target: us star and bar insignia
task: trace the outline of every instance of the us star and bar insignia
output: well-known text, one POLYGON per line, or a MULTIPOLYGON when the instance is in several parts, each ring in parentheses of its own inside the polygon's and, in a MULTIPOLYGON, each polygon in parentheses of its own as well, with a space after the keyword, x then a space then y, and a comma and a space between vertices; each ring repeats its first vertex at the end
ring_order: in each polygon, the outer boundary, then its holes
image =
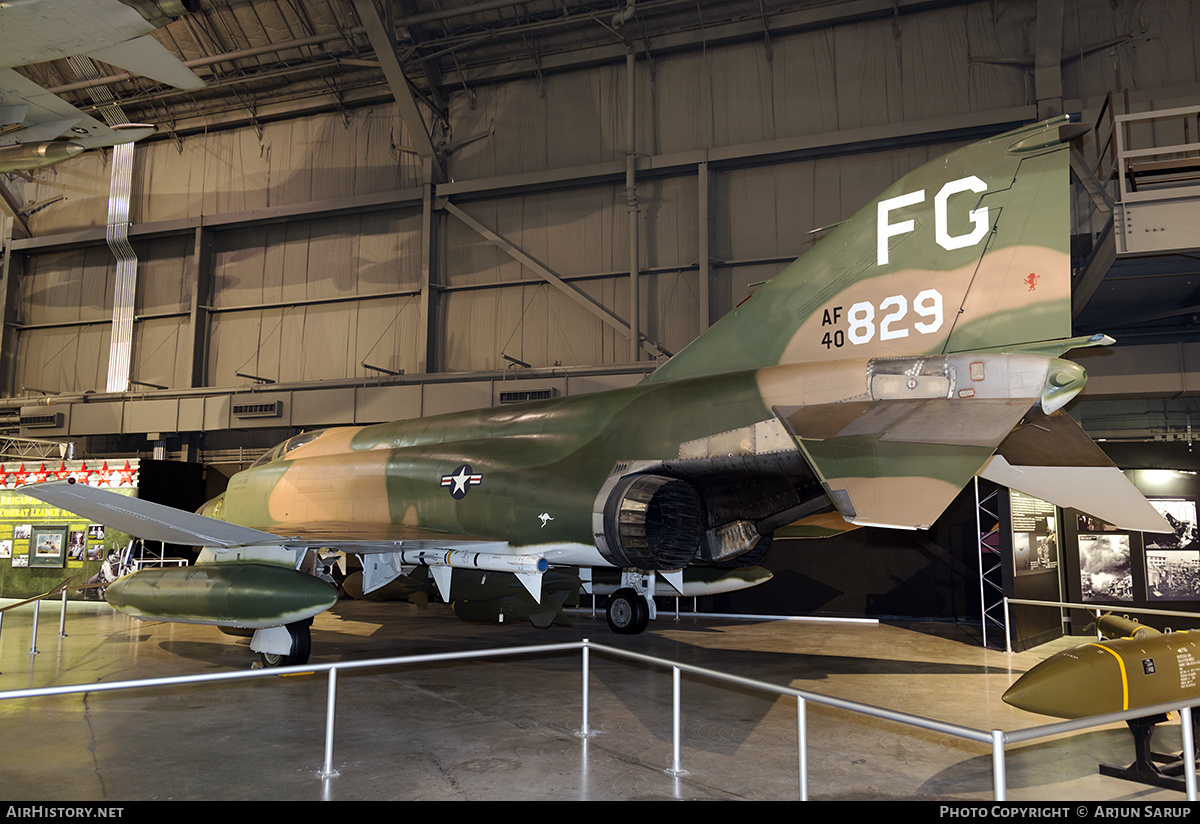
POLYGON ((470 465, 464 464, 456 469, 454 473, 441 476, 441 487, 450 487, 450 493, 455 500, 464 498, 470 487, 482 484, 482 473, 473 473, 470 465))

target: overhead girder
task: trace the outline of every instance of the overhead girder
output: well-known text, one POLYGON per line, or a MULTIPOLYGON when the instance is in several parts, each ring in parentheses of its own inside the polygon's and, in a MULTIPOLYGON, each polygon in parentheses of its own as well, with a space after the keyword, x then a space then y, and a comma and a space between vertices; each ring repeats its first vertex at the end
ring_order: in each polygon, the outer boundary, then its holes
MULTIPOLYGON (((521 4, 513 0, 498 0, 396 17, 393 30, 407 30, 415 37, 395 59, 408 79, 429 88, 434 107, 441 107, 439 90, 449 84, 469 90, 474 84, 503 82, 534 73, 525 50, 534 37, 539 70, 549 72, 621 61, 628 45, 609 29, 607 16, 560 12, 548 17, 502 14, 501 19, 478 23, 482 12, 498 12, 521 4), (422 31, 421 26, 435 22, 447 24, 445 32, 422 31), (520 57, 513 44, 521 44, 520 57)), ((377 101, 378 74, 363 73, 362 39, 370 39, 366 26, 339 25, 337 30, 235 50, 210 33, 204 45, 196 36, 196 45, 203 50, 225 47, 226 51, 183 61, 191 68, 229 64, 232 69, 215 70, 204 95, 172 89, 127 88, 119 95, 134 118, 151 119, 151 114, 137 115, 137 109, 157 102, 180 107, 171 113, 177 133, 188 133, 192 114, 204 122, 195 128, 213 129, 215 112, 246 109, 254 92, 231 91, 226 102, 215 96, 223 88, 308 74, 323 82, 278 93, 254 105, 279 109, 280 101, 298 100, 290 113, 300 115, 325 99, 321 106, 363 105, 377 101), (285 62, 245 65, 248 58, 299 49, 302 57, 289 57, 285 62)), ((776 37, 786 32, 828 27, 843 22, 915 12, 937 4, 936 0, 866 0, 849 9, 821 6, 746 17, 721 14, 716 7, 699 16, 672 0, 643 0, 635 6, 639 30, 638 51, 652 43, 656 54, 710 47, 716 43, 776 37)), ((131 81, 132 74, 116 74, 84 83, 56 84, 51 70, 36 66, 32 71, 54 94, 65 94, 94 85, 131 81)), ((244 124, 244 119, 229 118, 219 124, 223 128, 244 124)))
POLYGON ((11 219, 13 223, 12 237, 17 238, 27 238, 31 236, 27 222, 22 212, 22 207, 19 201, 12 193, 4 181, 0 178, 0 219, 7 218, 11 219))
POLYGON ((399 108, 402 119, 418 156, 428 162, 435 182, 445 179, 443 161, 438 156, 412 90, 394 49, 393 34, 380 18, 373 0, 353 0, 355 8, 368 36, 392 94, 399 108))
MULTIPOLYGON (((473 218, 456 205, 447 201, 442 204, 443 208, 481 236, 557 288, 626 338, 633 338, 630 325, 616 316, 585 293, 563 279, 547 267, 473 218)), ((651 342, 640 339, 639 344, 652 354, 662 354, 662 349, 651 342)))

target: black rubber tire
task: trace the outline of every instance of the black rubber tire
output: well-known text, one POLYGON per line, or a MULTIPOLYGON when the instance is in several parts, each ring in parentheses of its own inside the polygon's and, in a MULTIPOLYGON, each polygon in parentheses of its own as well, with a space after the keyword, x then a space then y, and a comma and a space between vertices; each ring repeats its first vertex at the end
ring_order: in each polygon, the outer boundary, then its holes
POLYGON ((286 625, 288 631, 291 638, 291 648, 288 654, 275 654, 263 652, 259 653, 260 660, 263 666, 269 668, 289 666, 301 666, 308 663, 311 651, 311 632, 310 627, 311 621, 301 621, 286 625))
POLYGON ((627 635, 639 634, 647 628, 649 620, 649 607, 644 598, 631 588, 622 588, 610 596, 606 613, 607 622, 611 630, 616 634, 627 635))

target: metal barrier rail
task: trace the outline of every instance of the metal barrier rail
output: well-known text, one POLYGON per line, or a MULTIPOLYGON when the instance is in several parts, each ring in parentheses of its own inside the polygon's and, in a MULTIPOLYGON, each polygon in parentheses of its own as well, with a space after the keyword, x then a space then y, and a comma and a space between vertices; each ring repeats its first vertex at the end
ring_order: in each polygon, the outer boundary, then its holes
MULTIPOLYGON (((28 654, 38 654, 37 637, 41 602, 48 599, 43 596, 35 596, 34 598, 19 602, 6 608, 11 609, 32 601, 33 605, 33 612, 30 649, 28 654)), ((61 606, 59 620, 59 627, 58 638, 66 637, 65 625, 67 612, 68 597, 68 591, 65 587, 61 592, 61 606)), ((5 609, 0 609, 0 630, 3 626, 3 617, 5 613, 5 609)))
POLYGON ((1179 711, 1181 718, 1188 801, 1197 801, 1195 748, 1192 734, 1191 707, 1200 703, 1200 697, 1189 703, 1166 704, 1030 728, 1009 733, 999 730, 984 731, 734 675, 594 643, 585 639, 578 642, 419 655, 280 668, 0 691, 0 701, 24 698, 269 677, 293 674, 328 672, 326 732, 323 767, 318 775, 324 780, 339 775, 332 767, 337 671, 398 666, 479 658, 490 658, 580 650, 582 654, 582 721, 579 736, 590 736, 588 722, 591 651, 671 670, 673 675, 673 761, 667 772, 681 775, 681 673, 686 672, 704 678, 783 696, 794 696, 797 701, 799 799, 808 800, 807 703, 832 707, 981 743, 991 747, 994 798, 999 801, 1006 801, 1005 747, 1010 744, 1021 743, 1162 712, 1179 711))
MULTIPOLYGON (((1005 597, 1003 603, 1005 622, 1005 632, 1006 652, 1012 655, 1011 622, 1008 607, 1013 604, 1020 605, 1056 607, 1062 609, 1073 609, 1093 613, 1097 621, 1104 612, 1132 613, 1196 619, 1200 619, 1200 614, 1193 612, 1107 605, 1089 605, 1066 602, 1021 599, 1005 597)), ((1097 639, 1101 637, 1099 629, 1096 630, 1097 639)))

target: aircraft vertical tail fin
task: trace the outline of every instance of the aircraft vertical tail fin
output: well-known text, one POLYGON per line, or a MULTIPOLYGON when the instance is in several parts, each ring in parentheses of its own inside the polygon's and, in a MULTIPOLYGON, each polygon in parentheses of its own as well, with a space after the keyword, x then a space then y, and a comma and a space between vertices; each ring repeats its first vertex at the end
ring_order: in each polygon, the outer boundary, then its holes
POLYGON ((997 351, 1070 335, 1069 200, 1068 142, 1080 132, 1065 116, 1017 129, 959 149, 913 171, 895 183, 646 379, 661 381, 796 362, 937 354, 984 350, 997 351))

